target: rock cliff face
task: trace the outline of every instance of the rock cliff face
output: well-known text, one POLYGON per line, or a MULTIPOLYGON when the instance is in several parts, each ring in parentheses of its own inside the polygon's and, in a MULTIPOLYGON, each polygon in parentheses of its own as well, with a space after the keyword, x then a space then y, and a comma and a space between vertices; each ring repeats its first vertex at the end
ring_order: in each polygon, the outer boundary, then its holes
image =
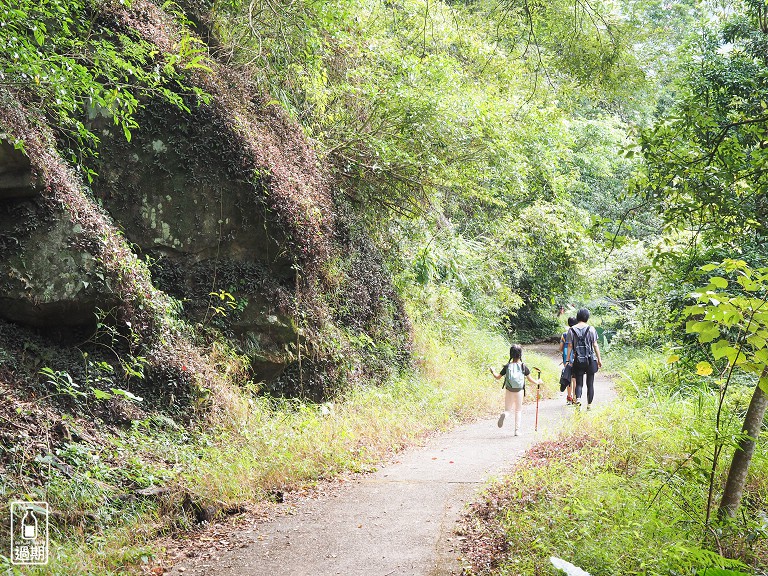
POLYGON ((33 197, 40 192, 38 185, 33 176, 31 163, 28 157, 9 142, 0 140, 0 200, 4 200, 33 197))
POLYGON ((379 257, 368 241, 352 242, 346 223, 339 234, 330 185, 302 131, 277 107, 266 104, 259 92, 219 65, 195 80, 212 98, 205 106, 190 102, 189 113, 160 100, 144 101, 130 140, 96 109, 88 114, 88 127, 101 139, 95 179, 89 184, 64 164, 55 147, 56 126, 36 130, 25 120, 23 107, 16 105, 14 113, 0 114, 0 319, 35 328, 95 327, 98 319, 120 318, 131 326, 131 315, 151 306, 155 290, 171 296, 179 303, 183 320, 203 331, 217 331, 249 357, 254 379, 277 393, 296 391, 296 374, 339 368, 338 346, 322 342, 331 333, 343 339, 345 333, 366 333, 375 340, 391 338, 395 348, 408 348, 409 326, 379 257), (36 133, 21 152, 1 133, 36 133), (143 278, 138 262, 145 262, 151 277, 143 278), (323 349, 335 348, 333 360, 323 349), (334 278, 328 278, 328 268, 336 270, 334 278), (340 302, 348 294, 354 301, 340 302))
POLYGON ((99 268, 94 241, 85 234, 82 226, 74 221, 67 212, 46 202, 44 191, 29 158, 5 140, 0 145, 0 248, 2 255, 0 262, 0 317, 29 326, 39 327, 83 325, 95 322, 94 312, 97 307, 109 308, 116 300, 99 268))
MULTIPOLYGON (((148 260, 155 285, 181 302, 189 319, 198 323, 214 322, 226 328, 236 339, 251 341, 251 361, 262 379, 274 378, 293 357, 285 349, 297 341, 297 325, 288 312, 293 296, 298 258, 269 202, 275 182, 269 178, 271 166, 253 166, 255 159, 243 156, 248 146, 241 135, 232 131, 215 107, 199 108, 188 114, 159 103, 149 104, 139 120, 141 127, 130 142, 102 127, 104 139, 93 191, 139 254, 148 260)), ((283 162, 296 169, 296 158, 281 154, 283 162)), ((317 180, 316 173, 295 175, 306 180, 317 180)))
MULTIPOLYGON (((197 109, 190 115, 163 105, 149 105, 131 142, 95 124, 102 136, 98 174, 91 187, 93 195, 139 257, 149 262, 154 286, 181 301, 185 315, 191 322, 221 326, 235 338, 249 339, 252 363, 259 379, 272 380, 295 358, 288 348, 296 342, 298 326, 289 313, 300 257, 296 257, 270 201, 269 165, 256 169, 243 162, 242 138, 231 132, 211 108, 197 109)), ((27 155, 5 142, 0 150, 0 241, 3 251, 0 290, 0 317, 16 323, 41 328, 96 324, 97 313, 106 313, 120 304, 111 273, 102 265, 98 240, 86 231, 66 208, 49 201, 27 155)))

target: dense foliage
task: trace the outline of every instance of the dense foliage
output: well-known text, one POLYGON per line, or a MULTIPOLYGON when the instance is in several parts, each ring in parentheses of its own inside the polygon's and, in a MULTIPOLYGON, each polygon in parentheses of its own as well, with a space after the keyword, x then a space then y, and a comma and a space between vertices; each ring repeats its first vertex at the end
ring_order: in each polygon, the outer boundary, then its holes
MULTIPOLYGON (((596 576, 618 574, 678 575, 720 574, 728 576, 762 573, 768 565, 765 516, 748 512, 732 524, 708 528, 704 512, 709 496, 707 480, 711 473, 712 420, 719 408, 716 390, 691 389, 681 393, 677 370, 646 349, 627 358, 611 357, 623 365, 622 388, 626 397, 607 410, 587 417, 579 416, 572 423, 572 429, 558 439, 540 444, 530 451, 512 474, 491 484, 464 524, 464 546, 468 574, 558 573, 549 563, 552 556, 564 559, 596 576)), ((768 492, 765 450, 756 453, 750 489, 752 511, 764 509, 768 492)), ((749 388, 737 384, 723 414, 741 410, 749 388)), ((739 421, 731 417, 723 417, 720 430, 723 435, 738 434, 739 421)), ((726 469, 721 461, 714 472, 720 484, 726 469)))
POLYGON ((260 83, 301 123, 334 173, 338 192, 354 205, 358 219, 391 255, 391 264, 402 290, 424 311, 437 299, 458 309, 454 319, 471 317, 485 325, 500 327, 522 338, 547 337, 556 329, 551 319, 557 304, 588 296, 587 274, 600 255, 593 242, 617 243, 618 230, 610 223, 624 212, 620 198, 633 161, 618 154, 627 130, 616 110, 631 118, 646 112, 627 95, 645 83, 629 42, 639 40, 628 20, 609 4, 579 5, 575 22, 568 7, 552 1, 529 13, 504 3, 448 4, 411 1, 397 3, 344 1, 331 3, 285 2, 248 11, 240 0, 215 3, 214 30, 222 37, 221 53, 260 83))
MULTIPOLYGON (((130 139, 132 130, 138 127, 135 116, 143 98, 149 95, 163 98, 186 110, 190 109, 183 96, 194 96, 205 99, 204 92, 185 83, 183 72, 205 67, 206 51, 199 40, 189 33, 182 11, 174 12, 182 28, 163 53, 137 22, 135 29, 118 26, 127 4, 110 0, 44 1, 0 1, 0 88, 18 97, 27 107, 53 126, 64 143, 64 152, 80 167, 86 169, 85 158, 96 153, 99 137, 87 125, 87 119, 103 115, 121 127, 126 138, 130 139)), ((13 134, 13 127, 9 125, 10 135, 22 147, 25 134, 13 134)), ((144 11, 157 9, 150 5, 142 7, 144 11)), ((173 23, 173 11, 165 17, 173 23)))

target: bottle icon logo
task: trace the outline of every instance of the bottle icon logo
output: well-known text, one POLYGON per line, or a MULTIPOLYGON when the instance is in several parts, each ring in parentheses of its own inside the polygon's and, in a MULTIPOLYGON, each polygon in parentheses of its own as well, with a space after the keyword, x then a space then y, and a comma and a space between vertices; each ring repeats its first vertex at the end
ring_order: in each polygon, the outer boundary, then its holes
POLYGON ((27 508, 21 522, 22 534, 22 539, 27 540, 36 540, 38 531, 37 519, 32 508, 27 508))
POLYGON ((48 520, 49 508, 47 502, 16 501, 11 503, 11 548, 10 560, 13 565, 43 565, 48 563, 49 547, 49 533, 48 520))

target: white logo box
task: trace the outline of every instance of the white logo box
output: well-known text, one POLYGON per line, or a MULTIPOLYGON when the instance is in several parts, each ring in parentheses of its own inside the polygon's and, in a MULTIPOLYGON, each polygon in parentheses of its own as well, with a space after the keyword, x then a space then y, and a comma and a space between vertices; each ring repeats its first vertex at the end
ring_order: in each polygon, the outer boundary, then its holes
POLYGON ((13 565, 44 565, 48 563, 49 553, 49 507, 47 502, 37 501, 13 501, 11 505, 11 541, 10 560, 13 565))

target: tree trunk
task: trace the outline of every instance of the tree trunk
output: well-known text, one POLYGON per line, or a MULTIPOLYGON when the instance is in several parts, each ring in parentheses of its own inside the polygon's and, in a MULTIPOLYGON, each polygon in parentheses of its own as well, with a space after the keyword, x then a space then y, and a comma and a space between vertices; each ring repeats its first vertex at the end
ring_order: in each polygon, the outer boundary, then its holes
MULTIPOLYGON (((741 439, 735 451, 728 475, 725 487, 718 512, 718 518, 722 520, 734 517, 740 505, 743 494, 749 467, 754 451, 756 440, 759 435, 768 404, 768 395, 757 385, 754 392, 744 420, 743 431, 745 437, 741 439)), ((763 371, 761 379, 768 375, 768 367, 763 371)))

